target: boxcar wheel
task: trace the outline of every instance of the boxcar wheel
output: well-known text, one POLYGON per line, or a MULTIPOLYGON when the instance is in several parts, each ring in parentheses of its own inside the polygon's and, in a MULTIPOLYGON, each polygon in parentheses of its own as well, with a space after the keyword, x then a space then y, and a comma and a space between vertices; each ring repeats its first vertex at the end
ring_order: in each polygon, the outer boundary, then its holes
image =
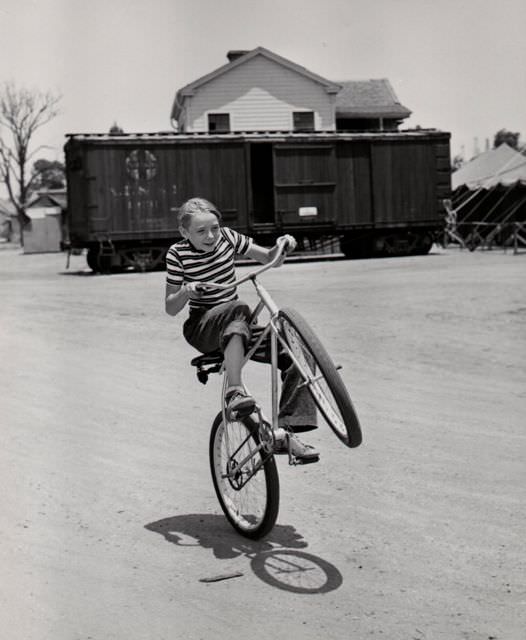
POLYGON ((361 259, 370 257, 372 252, 371 241, 370 237, 363 237, 361 238, 345 238, 340 241, 340 248, 345 257, 351 259, 361 259))
POLYGON ((98 248, 89 248, 87 252, 86 259, 89 268, 96 274, 99 270, 99 266, 98 261, 99 253, 98 248))

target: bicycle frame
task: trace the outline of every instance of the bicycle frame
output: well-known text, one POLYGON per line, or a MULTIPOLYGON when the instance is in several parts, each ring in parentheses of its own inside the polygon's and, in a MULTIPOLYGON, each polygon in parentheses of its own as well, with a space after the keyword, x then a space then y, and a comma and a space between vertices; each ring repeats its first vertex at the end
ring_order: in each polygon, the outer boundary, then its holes
MULTIPOLYGON (((298 360, 280 333, 279 308, 263 285, 256 279, 260 274, 275 266, 281 257, 285 247, 283 243, 273 260, 232 283, 224 284, 213 282, 199 283, 202 287, 218 289, 229 289, 242 284, 250 280, 254 286, 259 300, 250 317, 250 326, 257 326, 256 321, 265 308, 269 314, 269 320, 262 329, 261 333, 245 355, 244 364, 250 360, 269 335, 270 339, 271 395, 271 412, 272 416, 270 421, 265 417, 260 407, 256 408, 260 418, 260 425, 270 425, 272 433, 271 437, 267 439, 266 435, 260 431, 261 441, 254 451, 242 460, 237 462, 236 470, 228 469, 225 475, 232 482, 241 483, 242 487, 254 476, 264 463, 264 455, 272 455, 272 446, 273 434, 279 427, 278 421, 279 409, 278 366, 278 349, 279 345, 286 352, 298 370, 303 380, 303 385, 311 385, 315 380, 298 360), (247 478, 239 480, 237 476, 239 472, 257 452, 261 452, 262 460, 249 474, 247 478)), ((221 406, 224 425, 227 421, 224 398, 229 382, 223 374, 222 396, 223 400, 221 406)), ((231 461, 250 437, 250 434, 245 441, 233 452, 228 455, 231 461)), ((224 374, 224 364, 219 372, 224 374)), ((289 453, 289 463, 293 463, 289 453)))

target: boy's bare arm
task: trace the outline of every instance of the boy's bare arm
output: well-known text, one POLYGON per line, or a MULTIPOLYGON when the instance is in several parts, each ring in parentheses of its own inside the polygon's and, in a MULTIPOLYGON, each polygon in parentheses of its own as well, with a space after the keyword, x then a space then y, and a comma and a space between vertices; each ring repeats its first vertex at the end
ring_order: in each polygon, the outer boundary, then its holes
MULTIPOLYGON (((279 250, 279 245, 277 241, 273 248, 266 248, 253 243, 246 254, 248 257, 262 264, 266 264, 274 259, 275 255, 279 250)), ((287 234, 287 235, 281 237, 277 240, 286 239, 288 244, 287 251, 282 255, 284 260, 286 253, 290 253, 296 248, 296 242, 293 236, 287 234)), ((276 267, 281 266, 283 260, 281 260, 276 265, 276 267)))
POLYGON ((246 256, 262 264, 265 264, 269 262, 271 258, 269 257, 271 249, 252 243, 249 249, 246 253, 246 256))
POLYGON ((165 305, 165 310, 169 315, 176 316, 184 307, 189 299, 188 293, 184 286, 177 286, 166 284, 165 305))

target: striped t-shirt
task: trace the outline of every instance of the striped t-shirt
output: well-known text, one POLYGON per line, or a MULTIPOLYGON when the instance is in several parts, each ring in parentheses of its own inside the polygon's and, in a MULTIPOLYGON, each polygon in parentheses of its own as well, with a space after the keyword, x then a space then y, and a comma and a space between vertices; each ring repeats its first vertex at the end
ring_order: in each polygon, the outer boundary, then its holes
MULTIPOLYGON (((228 284, 235 281, 234 259, 236 254, 246 254, 252 244, 252 239, 230 228, 222 227, 218 242, 211 252, 197 251, 187 239, 179 240, 169 248, 166 258, 167 274, 167 283, 171 285, 180 286, 184 283, 212 281, 223 284, 228 284)), ((214 289, 206 289, 199 300, 189 300, 190 308, 211 307, 237 298, 236 286, 224 290, 214 289)))

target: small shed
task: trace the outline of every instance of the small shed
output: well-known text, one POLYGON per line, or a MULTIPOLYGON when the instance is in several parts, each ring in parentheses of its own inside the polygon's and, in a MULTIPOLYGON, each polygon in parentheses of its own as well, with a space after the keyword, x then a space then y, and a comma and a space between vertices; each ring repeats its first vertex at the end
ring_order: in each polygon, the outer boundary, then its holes
POLYGON ((66 190, 50 190, 45 192, 41 192, 27 205, 26 212, 31 222, 24 228, 24 253, 35 253, 58 252, 62 250, 65 232, 65 219, 67 207, 66 190))

